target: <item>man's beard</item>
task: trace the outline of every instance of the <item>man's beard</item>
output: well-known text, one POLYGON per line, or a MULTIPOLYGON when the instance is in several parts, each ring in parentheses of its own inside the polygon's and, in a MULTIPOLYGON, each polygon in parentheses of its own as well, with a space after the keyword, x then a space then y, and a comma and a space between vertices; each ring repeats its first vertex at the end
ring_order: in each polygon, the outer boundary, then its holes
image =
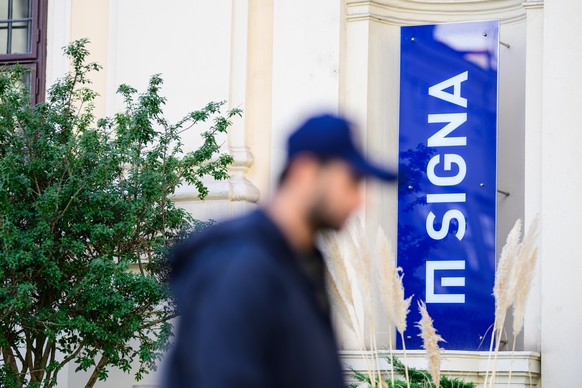
POLYGON ((327 206, 327 201, 323 198, 319 198, 311 209, 308 215, 308 222, 310 226, 314 232, 332 229, 336 231, 344 227, 345 219, 340 220, 335 217, 333 213, 327 206))

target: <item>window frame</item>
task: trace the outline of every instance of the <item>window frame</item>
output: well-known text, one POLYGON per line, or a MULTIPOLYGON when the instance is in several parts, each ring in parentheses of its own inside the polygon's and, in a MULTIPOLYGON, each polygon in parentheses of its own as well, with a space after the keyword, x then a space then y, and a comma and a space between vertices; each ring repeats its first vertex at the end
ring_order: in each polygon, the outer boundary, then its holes
POLYGON ((31 73, 30 82, 31 103, 35 104, 44 101, 45 89, 46 88, 45 81, 46 51, 48 6, 48 0, 29 0, 33 3, 31 8, 32 16, 32 20, 30 42, 30 53, 0 54, 0 67, 10 66, 18 64, 30 68, 31 73))

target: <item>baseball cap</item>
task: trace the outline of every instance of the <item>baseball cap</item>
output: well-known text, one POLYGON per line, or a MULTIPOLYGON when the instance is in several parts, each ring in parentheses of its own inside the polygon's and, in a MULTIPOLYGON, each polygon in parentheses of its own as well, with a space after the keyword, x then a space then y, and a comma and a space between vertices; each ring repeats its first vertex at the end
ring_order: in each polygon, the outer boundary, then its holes
POLYGON ((289 161, 299 154, 304 153, 310 153, 323 159, 330 159, 337 158, 342 159, 348 162, 356 172, 362 176, 371 177, 386 181, 391 181, 397 179, 397 174, 393 171, 383 168, 372 163, 365 158, 363 154, 357 147, 352 136, 352 126, 346 119, 330 114, 325 114, 316 116, 310 118, 291 134, 288 140, 288 152, 287 156, 289 161))

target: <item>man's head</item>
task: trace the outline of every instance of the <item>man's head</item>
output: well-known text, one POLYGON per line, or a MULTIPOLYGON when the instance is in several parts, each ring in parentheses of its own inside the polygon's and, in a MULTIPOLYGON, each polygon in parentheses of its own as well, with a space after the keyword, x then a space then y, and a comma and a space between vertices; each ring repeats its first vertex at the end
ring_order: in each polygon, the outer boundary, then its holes
POLYGON ((310 118, 289 137, 288 146, 287 164, 281 179, 281 188, 291 191, 302 202, 309 223, 314 230, 330 228, 337 229, 341 228, 347 219, 361 204, 361 183, 366 176, 388 181, 396 179, 396 174, 376 166, 366 160, 354 142, 350 123, 344 119, 333 115, 324 115, 310 118))

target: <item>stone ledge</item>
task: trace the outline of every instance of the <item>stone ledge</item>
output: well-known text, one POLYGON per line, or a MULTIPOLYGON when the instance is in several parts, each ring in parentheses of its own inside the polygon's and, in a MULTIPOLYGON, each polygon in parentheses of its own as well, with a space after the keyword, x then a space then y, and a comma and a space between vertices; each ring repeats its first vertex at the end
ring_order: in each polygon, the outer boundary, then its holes
MULTIPOLYGON (((513 353, 509 352, 499 352, 495 364, 496 374, 495 387, 530 388, 537 387, 540 377, 540 354, 535 352, 522 351, 513 353), (511 371, 511 380, 508 379, 511 371)), ((493 369, 494 360, 489 358, 489 352, 455 351, 445 351, 441 352, 441 370, 444 375, 454 378, 460 378, 468 382, 473 382, 477 384, 477 388, 483 388, 483 383, 488 369, 493 369)), ((345 350, 340 352, 341 361, 346 365, 346 371, 350 367, 358 371, 366 372, 367 368, 364 353, 357 351, 349 351, 345 350)), ((406 364, 417 369, 427 369, 426 352, 418 350, 411 350, 406 352, 406 364)), ((388 352, 380 352, 380 369, 390 371, 390 366, 385 358, 388 352)), ((394 355, 404 362, 404 355, 402 351, 395 351, 394 355)), ((365 352, 366 357, 372 357, 372 352, 365 352)), ((351 375, 348 370, 345 375, 350 379, 351 375)))

